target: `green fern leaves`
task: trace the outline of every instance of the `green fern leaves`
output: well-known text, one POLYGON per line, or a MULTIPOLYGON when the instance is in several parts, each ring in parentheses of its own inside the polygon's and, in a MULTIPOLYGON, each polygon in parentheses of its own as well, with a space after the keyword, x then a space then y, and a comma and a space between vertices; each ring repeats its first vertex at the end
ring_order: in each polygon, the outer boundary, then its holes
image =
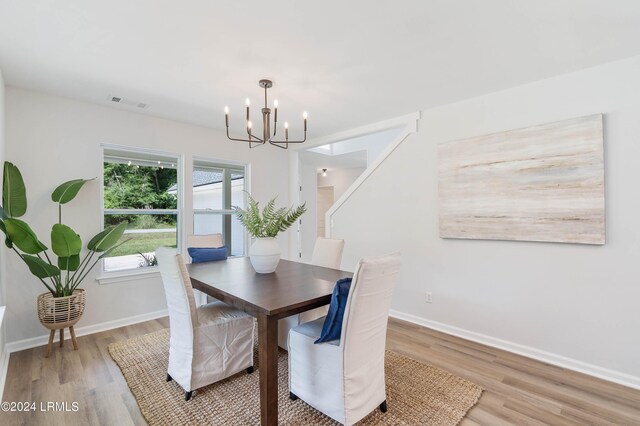
POLYGON ((299 217, 306 212, 306 203, 294 209, 293 207, 288 209, 284 207, 276 209, 275 204, 276 198, 274 198, 267 203, 261 213, 258 202, 248 194, 248 204, 246 210, 236 206, 232 207, 239 220, 245 227, 251 236, 258 238, 267 237, 276 237, 277 234, 284 231, 294 224, 299 217))

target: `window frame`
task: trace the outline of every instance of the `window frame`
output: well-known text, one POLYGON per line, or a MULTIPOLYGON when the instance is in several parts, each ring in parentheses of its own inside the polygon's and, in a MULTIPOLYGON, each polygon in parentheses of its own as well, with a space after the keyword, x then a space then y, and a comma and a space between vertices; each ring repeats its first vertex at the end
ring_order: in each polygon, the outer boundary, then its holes
MULTIPOLYGON (((176 245, 178 252, 182 253, 183 244, 184 202, 184 155, 174 152, 103 143, 100 150, 100 174, 99 178, 100 184, 100 231, 104 230, 105 215, 114 214, 176 214, 176 245), (176 189, 177 201, 176 209, 105 209, 104 202, 104 165, 106 157, 114 157, 106 152, 112 151, 122 154, 123 159, 127 159, 127 155, 131 155, 131 159, 141 161, 134 155, 165 158, 175 162, 177 179, 176 189)), ((159 266, 149 266, 142 268, 135 268, 116 271, 104 271, 104 258, 100 263, 100 268, 97 279, 100 284, 128 281, 133 277, 159 275, 159 266)))
MULTIPOLYGON (((242 162, 209 158, 197 156, 193 156, 191 166, 191 178, 193 179, 193 172, 198 168, 223 169, 223 207, 227 205, 231 206, 231 179, 226 179, 229 171, 242 171, 244 184, 243 197, 245 206, 248 200, 247 194, 250 190, 249 181, 250 165, 242 162)), ((231 232, 231 221, 234 210, 230 208, 214 209, 207 208, 203 209, 198 209, 194 208, 193 185, 193 181, 191 183, 191 204, 190 208, 191 222, 191 229, 192 235, 195 235, 195 215, 200 214, 223 215, 222 232, 224 242, 227 247, 228 254, 230 257, 232 248, 231 241, 227 242, 226 236, 227 232, 231 232)), ((243 228, 244 251, 242 255, 238 255, 237 257, 247 256, 249 240, 249 236, 244 227, 243 228)))

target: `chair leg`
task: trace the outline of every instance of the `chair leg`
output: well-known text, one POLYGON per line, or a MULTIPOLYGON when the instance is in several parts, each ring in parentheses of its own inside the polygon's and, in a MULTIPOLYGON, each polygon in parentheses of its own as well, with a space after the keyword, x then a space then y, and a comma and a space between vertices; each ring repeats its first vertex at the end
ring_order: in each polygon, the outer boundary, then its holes
POLYGON ((387 405, 387 401, 386 400, 382 402, 379 407, 381 412, 384 413, 386 413, 388 409, 387 405))
POLYGON ((47 347, 47 349, 45 357, 47 357, 48 358, 50 354, 53 342, 55 335, 55 330, 51 330, 47 347))
POLYGON ((254 372, 254 368, 255 367, 251 366, 247 368, 246 371, 248 374, 252 374, 254 372))
POLYGON ((63 347, 64 343, 64 328, 61 328, 60 331, 60 347, 63 347))
POLYGON ((166 380, 168 382, 169 382, 173 380, 171 376, 168 374, 167 373, 166 380))
POLYGON ((294 401, 299 399, 299 397, 292 392, 290 392, 290 396, 289 394, 290 399, 294 401))
POLYGON ((185 401, 189 401, 191 399, 192 395, 192 391, 188 391, 186 392, 185 393, 185 401))

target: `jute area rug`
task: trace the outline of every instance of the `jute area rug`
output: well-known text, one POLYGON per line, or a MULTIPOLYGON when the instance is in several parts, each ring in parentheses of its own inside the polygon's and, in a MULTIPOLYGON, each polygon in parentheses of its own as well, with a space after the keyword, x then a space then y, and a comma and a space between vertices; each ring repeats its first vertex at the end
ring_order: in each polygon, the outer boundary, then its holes
MULTIPOLYGON (((259 366, 253 374, 242 372, 222 381, 197 390, 190 401, 185 401, 183 389, 173 381, 166 382, 168 355, 169 330, 165 329, 142 336, 110 344, 108 348, 111 356, 120 368, 145 418, 150 425, 260 425, 259 398, 259 366)), ((477 385, 438 368, 424 364, 393 352, 386 351, 386 377, 388 412, 383 414, 377 409, 362 420, 358 425, 456 425, 475 404, 481 395, 482 389, 477 385)), ((288 396, 288 363, 286 351, 280 350, 278 363, 279 373, 279 425, 336 425, 337 423, 300 400, 291 401, 288 396)))

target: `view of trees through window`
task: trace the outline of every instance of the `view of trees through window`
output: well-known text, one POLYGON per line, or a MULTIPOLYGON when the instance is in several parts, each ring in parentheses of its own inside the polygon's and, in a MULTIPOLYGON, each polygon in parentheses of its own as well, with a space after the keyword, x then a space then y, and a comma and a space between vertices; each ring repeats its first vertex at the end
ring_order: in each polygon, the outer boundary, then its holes
POLYGON ((154 250, 160 246, 177 247, 177 216, 178 210, 177 189, 178 172, 170 163, 153 166, 144 163, 127 161, 111 162, 104 159, 104 223, 105 227, 127 222, 128 225, 122 240, 130 240, 115 249, 105 261, 104 271, 114 271, 156 265, 154 250))

